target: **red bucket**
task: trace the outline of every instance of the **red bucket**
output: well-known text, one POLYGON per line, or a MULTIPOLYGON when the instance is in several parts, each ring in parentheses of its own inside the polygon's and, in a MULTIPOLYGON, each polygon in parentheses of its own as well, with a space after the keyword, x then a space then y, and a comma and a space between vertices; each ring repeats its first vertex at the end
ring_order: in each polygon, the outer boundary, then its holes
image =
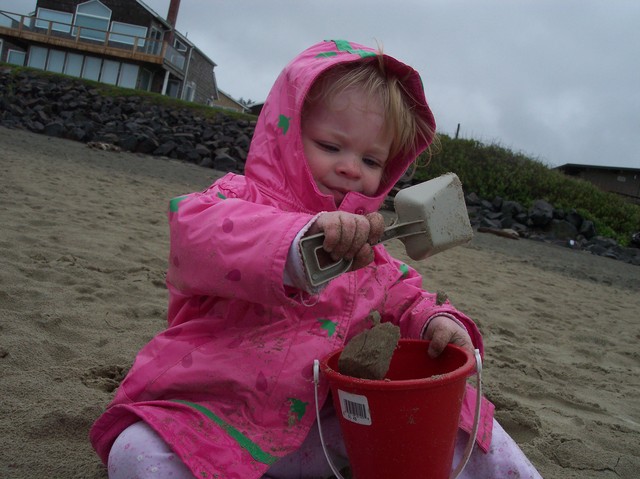
POLYGON ((328 380, 335 408, 338 414, 353 477, 357 479, 421 478, 444 479, 450 476, 461 407, 467 378, 475 372, 476 360, 470 352, 451 344, 435 360, 427 355, 429 341, 401 339, 393 355, 388 373, 383 380, 366 380, 343 375, 338 372, 338 361, 342 348, 322 359, 320 369, 328 380))

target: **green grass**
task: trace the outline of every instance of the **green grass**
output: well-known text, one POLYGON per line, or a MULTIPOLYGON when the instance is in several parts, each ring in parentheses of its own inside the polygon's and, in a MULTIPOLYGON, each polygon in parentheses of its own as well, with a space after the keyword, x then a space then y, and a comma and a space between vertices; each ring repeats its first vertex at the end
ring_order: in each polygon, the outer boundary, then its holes
POLYGON ((465 193, 475 192, 481 197, 490 200, 497 196, 518 202, 527 208, 537 199, 544 199, 556 207, 568 211, 574 209, 588 219, 594 222, 598 234, 616 239, 620 244, 627 245, 633 232, 640 231, 640 206, 629 203, 616 194, 604 192, 588 182, 567 176, 550 168, 540 161, 494 144, 486 145, 476 140, 466 139, 454 139, 441 134, 439 146, 433 154, 428 167, 419 167, 414 178, 419 181, 425 180, 451 171, 457 174, 462 182, 465 193))

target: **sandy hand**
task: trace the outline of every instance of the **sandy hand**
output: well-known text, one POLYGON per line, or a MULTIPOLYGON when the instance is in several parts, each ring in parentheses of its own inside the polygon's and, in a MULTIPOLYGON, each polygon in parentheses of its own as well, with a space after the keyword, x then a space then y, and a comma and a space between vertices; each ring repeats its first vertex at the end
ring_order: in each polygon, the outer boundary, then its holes
POLYGON ((452 343, 470 351, 473 353, 474 347, 468 332, 453 320, 446 316, 435 316, 429 323, 423 338, 431 341, 428 352, 430 357, 435 358, 441 354, 447 344, 452 343))
POLYGON ((353 260, 352 271, 364 267, 373 261, 374 257, 372 246, 378 242, 384 231, 385 224, 382 215, 376 212, 366 215, 360 215, 339 211, 322 213, 308 230, 307 235, 324 232, 325 237, 322 248, 329 253, 333 261, 346 260, 353 260))

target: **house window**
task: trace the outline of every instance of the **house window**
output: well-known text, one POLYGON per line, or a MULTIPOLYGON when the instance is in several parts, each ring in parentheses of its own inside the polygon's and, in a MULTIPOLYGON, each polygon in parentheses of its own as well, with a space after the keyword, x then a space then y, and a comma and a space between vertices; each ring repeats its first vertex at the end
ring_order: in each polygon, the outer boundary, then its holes
POLYGON ((140 74, 138 83, 137 88, 146 91, 150 91, 151 87, 152 77, 152 72, 142 67, 140 74))
POLYGON ((48 50, 46 48, 34 46, 30 46, 29 53, 28 66, 34 68, 44 70, 46 66, 47 54, 48 50))
POLYGON ((145 38, 147 34, 147 28, 142 26, 135 25, 113 21, 111 25, 110 41, 117 42, 130 45, 134 45, 137 49, 145 46, 145 38))
POLYGON ((179 98, 180 82, 175 80, 169 80, 168 84, 167 85, 166 95, 172 98, 179 98))
POLYGON ((90 1, 77 6, 74 24, 74 35, 77 35, 78 29, 80 38, 93 39, 103 41, 106 39, 106 33, 109 29, 109 24, 111 16, 111 10, 97 0, 90 1))
POLYGON ((26 54, 25 52, 9 49, 7 55, 7 63, 13 64, 15 65, 24 66, 25 62, 26 54))
POLYGON ((161 31, 154 27, 151 27, 150 36, 149 34, 150 40, 149 44, 147 47, 147 53, 158 55, 161 53, 162 47, 162 43, 163 35, 161 31))
POLYGON ((100 74, 101 64, 102 62, 100 58, 92 57, 85 57, 85 61, 83 67, 82 74, 82 78, 91 80, 98 81, 100 74))
POLYGON ((47 63, 46 70, 57 73, 62 73, 64 68, 65 56, 65 52, 57 50, 49 50, 49 53, 47 63))
POLYGON ((187 45, 177 39, 175 39, 174 42, 174 48, 178 51, 183 53, 187 51, 187 45))
POLYGON ((116 85, 119 73, 120 63, 115 61, 109 60, 104 60, 100 77, 100 81, 107 84, 116 85))
POLYGON ((78 54, 72 53, 68 53, 67 55, 64 73, 71 76, 77 77, 81 76, 83 60, 83 56, 78 54))
POLYGON ((118 80, 118 86, 130 88, 135 88, 138 76, 139 69, 139 65, 129 64, 123 63, 121 66, 119 79, 118 80))
POLYGON ((42 8, 38 8, 37 13, 37 18, 35 22, 36 28, 40 28, 48 30, 50 28, 54 31, 69 33, 71 29, 71 24, 73 20, 73 14, 69 13, 46 9, 42 8))
POLYGON ((196 85, 195 82, 186 82, 184 90, 183 99, 187 101, 193 101, 195 94, 196 89, 196 85))

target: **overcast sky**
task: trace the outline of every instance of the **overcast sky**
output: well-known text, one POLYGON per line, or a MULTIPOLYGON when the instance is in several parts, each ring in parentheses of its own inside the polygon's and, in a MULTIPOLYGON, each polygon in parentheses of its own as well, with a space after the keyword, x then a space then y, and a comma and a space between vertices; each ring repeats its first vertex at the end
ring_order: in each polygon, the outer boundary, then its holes
MULTIPOLYGON (((263 101, 281 69, 291 58, 311 44, 324 39, 344 39, 372 46, 381 43, 385 52, 408 63, 422 74, 427 97, 435 114, 439 132, 453 136, 459 122, 461 137, 499 144, 538 159, 550 166, 572 163, 640 168, 640 0, 295 0, 182 0, 176 28, 217 64, 215 72, 220 88, 234 97, 263 101)), ((0 0, 0 9, 28 13, 35 9, 36 0, 0 0)), ((144 0, 147 5, 165 17, 170 0, 144 0)))

